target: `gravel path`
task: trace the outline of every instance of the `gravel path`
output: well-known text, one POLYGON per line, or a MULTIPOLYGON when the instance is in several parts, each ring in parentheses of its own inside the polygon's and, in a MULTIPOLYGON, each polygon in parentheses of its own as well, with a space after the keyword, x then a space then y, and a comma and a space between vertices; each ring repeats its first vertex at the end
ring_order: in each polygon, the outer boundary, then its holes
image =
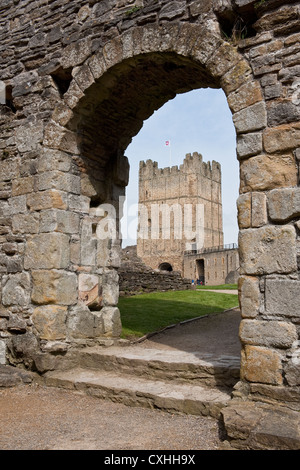
MULTIPOLYGON (((223 448, 219 433, 218 422, 210 417, 172 414, 158 410, 128 407, 122 404, 109 402, 75 392, 33 385, 20 385, 15 387, 0 389, 0 450, 166 450, 215 450, 223 448)), ((238 330, 240 319, 240 311, 234 310, 186 323, 164 331, 138 345, 137 348, 177 349, 184 351, 195 351, 215 354, 217 356, 224 354, 236 356, 240 351, 240 344, 238 338, 238 330)))
POLYGON ((141 408, 133 408, 123 405, 102 400, 70 391, 26 385, 2 390, 0 394, 0 450, 106 450, 110 449, 119 450, 217 450, 221 444, 218 433, 218 423, 212 418, 171 414, 160 411, 141 408))

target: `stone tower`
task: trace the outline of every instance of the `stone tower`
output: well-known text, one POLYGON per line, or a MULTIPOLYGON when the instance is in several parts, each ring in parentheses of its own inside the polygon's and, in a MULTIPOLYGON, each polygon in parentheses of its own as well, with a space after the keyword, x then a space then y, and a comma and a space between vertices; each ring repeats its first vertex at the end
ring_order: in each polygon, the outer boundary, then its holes
POLYGON ((206 248, 223 245, 222 201, 221 190, 221 165, 215 161, 206 163, 202 161, 202 155, 196 153, 187 154, 182 165, 169 168, 159 169, 157 163, 150 160, 140 162, 139 179, 139 229, 137 245, 137 253, 147 265, 155 269, 173 270, 183 272, 183 258, 185 250, 206 248))

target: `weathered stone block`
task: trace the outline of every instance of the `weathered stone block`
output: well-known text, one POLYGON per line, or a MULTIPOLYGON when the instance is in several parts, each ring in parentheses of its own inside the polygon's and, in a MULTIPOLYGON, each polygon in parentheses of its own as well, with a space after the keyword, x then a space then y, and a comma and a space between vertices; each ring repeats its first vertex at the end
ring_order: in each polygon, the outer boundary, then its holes
POLYGON ((80 177, 65 172, 61 172, 56 170, 53 171, 45 172, 36 177, 36 185, 38 190, 42 191, 51 189, 55 189, 63 191, 67 191, 76 194, 80 194, 80 177))
POLYGON ((90 198, 87 197, 82 195, 79 196, 74 194, 69 194, 68 201, 68 205, 70 210, 76 212, 88 214, 89 213, 90 205, 90 198))
POLYGON ((26 204, 26 196, 24 195, 19 195, 21 196, 16 196, 12 197, 9 199, 8 212, 9 215, 12 215, 20 213, 26 213, 27 209, 26 204))
POLYGON ((30 299, 30 292, 31 286, 29 273, 22 273, 12 274, 7 276, 3 276, 2 283, 2 302, 4 306, 8 306, 17 305, 21 307, 25 307, 28 306, 30 299))
POLYGON ((109 249, 107 240, 103 240, 99 239, 97 240, 97 244, 96 261, 98 266, 105 267, 109 267, 110 265, 109 249))
POLYGON ((238 221, 240 229, 253 227, 259 227, 267 223, 267 216, 266 195, 263 193, 253 192, 240 195, 237 201, 238 215, 238 221))
POLYGON ((83 91, 81 89, 75 80, 73 80, 70 85, 67 92, 64 95, 64 99, 65 103, 69 108, 74 109, 78 103, 78 102, 84 95, 83 91))
POLYGON ((281 385, 283 382, 281 357, 279 352, 274 350, 258 346, 247 346, 242 350, 241 361, 241 378, 251 382, 257 382, 266 384, 281 385))
POLYGON ((27 197, 27 205, 31 211, 37 211, 55 208, 60 209, 67 209, 68 203, 67 193, 53 189, 48 190, 30 194, 27 197))
POLYGON ((82 273, 79 276, 79 300, 91 308, 98 308, 101 304, 102 299, 100 285, 100 280, 98 275, 82 273))
POLYGON ((228 94, 236 90, 248 80, 252 76, 252 72, 249 64, 245 61, 240 61, 222 77, 221 76, 221 81, 222 87, 227 94, 228 94))
POLYGON ((267 226, 255 229, 242 230, 239 235, 240 270, 241 274, 256 275, 276 273, 287 273, 297 271, 296 248, 296 244, 295 229, 291 226, 267 226))
POLYGON ((25 319, 21 318, 16 314, 11 314, 7 325, 7 330, 11 332, 19 334, 23 334, 25 333, 27 329, 27 324, 25 319))
POLYGON ((75 72, 74 77, 77 83, 83 92, 87 89, 95 82, 94 77, 88 65, 84 65, 81 67, 75 72))
POLYGON ((80 239, 79 235, 71 235, 70 244, 70 262, 75 265, 79 265, 80 263, 80 239))
MULTIPOLYGON (((242 400, 231 403, 222 409, 226 431, 230 440, 232 447, 239 449, 272 450, 298 450, 300 445, 299 418, 299 412, 290 409, 286 406, 270 404, 263 404, 251 401, 246 401, 242 400)), ((266 385, 264 385, 270 389, 280 388, 266 385)))
POLYGON ((253 228, 260 227, 263 225, 267 224, 268 220, 267 215, 267 198, 265 193, 255 192, 253 192, 252 195, 252 212, 251 210, 252 218, 251 222, 253 228))
POLYGON ((79 233, 79 227, 80 219, 79 214, 73 212, 61 210, 51 210, 47 211, 41 212, 40 217, 40 232, 50 232, 54 231, 72 234, 73 233, 79 233))
MULTIPOLYGON (((97 79, 103 75, 103 74, 106 70, 106 64, 102 53, 96 53, 88 59, 87 63, 95 79, 97 79)), ((130 37, 131 39, 131 35, 130 33, 130 37)))
POLYGON ((265 313, 269 316, 293 317, 298 318, 300 317, 299 304, 300 306, 300 281, 279 279, 267 279, 266 283, 265 298, 266 296, 265 305, 265 313))
POLYGON ((220 47, 216 49, 212 57, 207 61, 207 65, 209 69, 213 76, 221 77, 230 69, 238 63, 242 61, 242 59, 238 52, 228 42, 224 42, 220 47))
POLYGON ((252 200, 251 193, 248 193, 240 195, 237 201, 238 215, 238 224, 240 229, 249 228, 251 227, 251 222, 252 216, 251 218, 252 206, 252 200))
POLYGON ((80 339, 93 338, 95 337, 95 315, 89 309, 89 308, 82 303, 76 306, 71 308, 68 314, 67 319, 67 326, 68 336, 72 338, 80 339))
MULTIPOLYGON (((280 8, 278 8, 274 11, 265 12, 257 21, 254 26, 256 31, 261 32, 259 31, 271 30, 297 18, 298 12, 297 5, 285 5, 279 4, 280 8)), ((245 0, 239 0, 240 2, 245 0)))
POLYGON ((70 170, 72 162, 72 157, 66 153, 57 150, 53 150, 45 148, 43 152, 39 155, 38 161, 37 168, 39 172, 52 171, 54 168, 58 171, 68 172, 70 170))
POLYGON ((258 278, 254 277, 249 277, 241 276, 239 279, 240 304, 241 306, 241 314, 243 318, 254 318, 259 314, 260 297, 259 282, 258 278))
POLYGON ((283 222, 300 215, 300 188, 288 188, 286 189, 276 189, 272 191, 268 194, 268 210, 270 219, 275 222, 283 222))
POLYGON ((264 90, 264 95, 266 100, 270 100, 275 98, 279 98, 281 95, 282 91, 282 87, 281 83, 277 83, 272 85, 267 85, 264 90))
POLYGON ((97 239, 95 237, 93 233, 93 227, 91 219, 87 219, 82 222, 81 233, 81 244, 80 248, 81 252, 81 264, 88 266, 95 266, 96 262, 97 239))
POLYGON ((40 339, 51 340, 49 341, 60 340, 65 339, 66 335, 66 323, 67 307, 65 307, 54 305, 48 305, 35 308, 32 316, 32 320, 34 327, 37 331, 40 339))
POLYGON ((38 213, 35 213, 31 214, 17 214, 12 217, 12 228, 14 233, 31 234, 38 233, 39 229, 39 215, 38 213))
POLYGON ((69 263, 69 236, 61 233, 45 233, 34 235, 27 242, 25 250, 25 254, 24 265, 25 269, 49 269, 53 268, 62 269, 67 267, 69 263))
POLYGON ((117 63, 121 62, 123 58, 123 47, 122 42, 120 38, 114 38, 114 39, 105 45, 103 49, 103 56, 106 63, 107 68, 111 67, 117 63))
POLYGON ((43 139, 43 135, 44 127, 43 121, 36 122, 32 121, 22 126, 17 127, 15 132, 15 136, 17 147, 20 152, 26 152, 36 150, 43 139))
POLYGON ((39 270, 37 271, 32 271, 33 290, 32 291, 32 301, 37 304, 46 304, 53 303, 59 305, 71 305, 77 303, 77 278, 76 274, 64 271, 50 270, 39 270))
MULTIPOLYGON (((200 33, 191 53, 193 57, 197 61, 198 61, 202 64, 206 64, 213 55, 217 48, 220 46, 221 42, 219 38, 216 35, 207 33, 207 28, 203 28, 201 33, 200 33)), ((186 31, 185 37, 188 36, 188 32, 186 31)))
POLYGON ((297 171, 295 161, 292 154, 286 155, 264 155, 254 156, 246 160, 242 160, 240 166, 240 186, 241 192, 256 191, 262 191, 282 187, 295 186, 297 183, 297 171))
POLYGON ((289 101, 283 101, 278 102, 273 102, 269 105, 268 110, 268 123, 269 127, 272 127, 291 122, 297 122, 300 118, 300 114, 299 105, 293 103, 289 101))
POLYGON ((34 357, 37 353, 39 346, 37 337, 31 332, 26 332, 25 334, 21 334, 13 335, 8 345, 8 347, 13 353, 16 357, 21 358, 26 366, 30 368, 34 365, 34 357))
POLYGON ((73 111, 64 103, 59 103, 54 110, 52 114, 52 120, 56 122, 61 126, 65 126, 72 119, 73 115, 73 111))
POLYGON ((121 321, 120 316, 120 312, 118 308, 116 307, 107 307, 109 306, 105 307, 101 310, 101 314, 103 322, 103 331, 105 336, 108 337, 119 337, 121 333, 122 329, 121 321))
POLYGON ((30 176, 28 177, 13 179, 12 184, 12 196, 17 196, 29 193, 33 191, 34 189, 34 176, 30 176))
POLYGON ((159 16, 161 20, 171 20, 179 16, 183 15, 185 11, 185 7, 186 7, 184 3, 180 1, 173 1, 172 4, 167 4, 162 7, 159 16))
POLYGON ((9 158, 8 160, 4 160, 0 161, 0 181, 9 181, 13 179, 14 178, 18 178, 19 176, 20 160, 17 158, 9 158))
POLYGON ((237 137, 237 155, 239 159, 245 158, 256 155, 262 153, 262 133, 251 133, 247 134, 241 135, 237 137))
POLYGON ((266 152, 271 153, 286 152, 287 150, 294 149, 300 146, 300 124, 294 124, 287 125, 289 124, 279 125, 281 126, 266 129, 263 134, 263 144, 266 152))
POLYGON ((243 109, 241 111, 237 112, 233 115, 233 120, 236 130, 237 134, 241 134, 245 132, 254 132, 263 129, 267 126, 267 114, 265 104, 264 102, 260 102, 253 105, 243 109))
POLYGON ((254 81, 249 83, 244 83, 239 89, 232 93, 228 97, 228 103, 230 108, 233 113, 235 113, 254 104, 262 101, 263 99, 261 88, 259 82, 254 81))
POLYGON ((296 326, 291 323, 280 321, 245 320, 240 323, 240 338, 243 344, 287 349, 292 346, 293 342, 297 340, 297 333, 296 326))
POLYGON ((66 69, 83 63, 86 58, 91 54, 91 38, 86 38, 76 42, 72 43, 64 49, 62 58, 61 62, 66 69))
POLYGON ((4 340, 0 340, 0 364, 4 365, 5 363, 6 365, 6 344, 4 340))
POLYGON ((292 361, 287 367, 285 371, 285 377, 287 381, 287 383, 291 386, 299 386, 300 384, 300 361, 298 358, 298 362, 293 363, 292 361))
POLYGON ((118 284, 119 278, 118 273, 114 270, 109 271, 103 274, 103 304, 106 306, 115 306, 118 304, 119 296, 119 282, 118 284))

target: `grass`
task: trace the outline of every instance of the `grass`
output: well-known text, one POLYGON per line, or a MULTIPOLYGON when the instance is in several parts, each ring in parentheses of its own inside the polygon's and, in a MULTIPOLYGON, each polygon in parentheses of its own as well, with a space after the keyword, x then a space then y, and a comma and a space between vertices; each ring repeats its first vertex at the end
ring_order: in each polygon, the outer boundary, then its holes
POLYGON ((172 324, 204 315, 220 312, 238 306, 238 296, 233 294, 228 294, 209 292, 200 292, 197 290, 190 290, 186 291, 180 291, 158 292, 153 293, 136 295, 129 297, 121 297, 119 300, 119 306, 123 328, 122 333, 122 338, 131 339, 137 339, 149 333, 160 330, 172 324))
POLYGON ((222 290, 237 290, 238 288, 237 284, 223 284, 225 285, 209 286, 208 285, 202 286, 197 286, 197 289, 205 289, 222 290))

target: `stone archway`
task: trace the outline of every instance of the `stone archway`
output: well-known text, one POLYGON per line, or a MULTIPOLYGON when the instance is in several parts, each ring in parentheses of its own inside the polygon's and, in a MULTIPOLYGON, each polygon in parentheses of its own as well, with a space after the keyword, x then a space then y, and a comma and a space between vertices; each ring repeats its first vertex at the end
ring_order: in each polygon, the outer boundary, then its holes
MULTIPOLYGON (((99 222, 99 207, 105 203, 113 204, 117 217, 120 211, 119 198, 123 196, 128 177, 128 164, 124 153, 132 138, 141 128, 144 120, 176 94, 202 87, 223 87, 233 110, 236 110, 236 126, 244 126, 244 131, 248 131, 247 124, 254 110, 246 111, 253 106, 258 117, 257 123, 251 122, 252 130, 258 132, 264 128, 266 115, 260 87, 252 78, 249 67, 234 47, 213 33, 198 26, 172 24, 160 27, 150 26, 134 29, 106 44, 103 51, 88 57, 84 62, 74 69, 73 78, 66 93, 54 112, 45 132, 44 145, 53 152, 72 153, 80 178, 80 196, 90 202, 81 222, 80 243, 81 252, 76 263, 81 267, 78 279, 80 305, 69 308, 67 325, 71 326, 67 334, 75 341, 83 339, 82 324, 89 316, 91 327, 88 338, 101 336, 118 337, 120 330, 117 305, 118 297, 117 276, 119 241, 117 236, 113 244, 108 240, 96 240, 95 228, 99 222), (95 323, 101 324, 104 311, 107 318, 106 325, 110 325, 108 330, 92 327, 95 323), (87 283, 93 292, 98 292, 97 300, 91 303, 87 283), (247 84, 247 93, 239 88, 242 81, 247 84), (230 94, 227 88, 226 79, 230 85, 230 94), (232 84, 232 73, 237 84, 232 84), (216 54, 220 57, 216 63, 216 54)), ((64 58, 67 67, 76 65, 77 57, 72 54, 64 58)))
MULTIPOLYGON (((144 120, 175 94, 199 87, 222 87, 227 97, 237 135, 237 155, 240 161, 239 238, 241 267, 240 298, 242 317, 240 337, 242 343, 241 394, 274 400, 299 401, 299 363, 294 360, 299 351, 297 334, 299 287, 299 267, 297 261, 299 230, 299 114, 294 104, 297 87, 293 80, 297 73, 292 60, 296 26, 291 23, 291 31, 283 23, 299 12, 296 5, 279 5, 275 2, 261 7, 261 16, 255 24, 256 36, 237 44, 223 39, 218 18, 231 22, 233 11, 230 6, 219 9, 212 1, 202 8, 195 1, 188 9, 187 21, 182 15, 186 11, 179 6, 174 17, 158 4, 161 15, 153 21, 138 15, 135 20, 122 19, 123 28, 113 30, 97 45, 88 34, 55 51, 50 64, 46 61, 36 66, 39 55, 35 52, 22 66, 17 59, 1 72, 1 79, 18 72, 17 78, 9 78, 13 104, 3 109, 4 149, 1 162, 3 206, 1 223, 3 228, 1 285, 2 289, 2 329, 1 350, 7 351, 11 361, 36 367, 40 372, 59 367, 59 356, 81 345, 119 337, 120 321, 117 305, 118 293, 118 243, 108 238, 100 243, 97 230, 104 214, 98 210, 101 203, 110 204, 118 212, 118 202, 127 183, 128 165, 124 153, 131 139, 140 129, 144 120)), ((93 2, 94 19, 106 14, 114 20, 114 11, 93 2)), ((9 28, 19 28, 20 19, 14 17, 13 9, 8 12, 9 28)), ((45 40, 45 49, 56 41, 60 31, 56 30, 45 40)), ((83 23, 87 13, 78 8, 78 16, 83 23)), ((37 38, 33 35, 30 46, 34 49, 37 38)))
MULTIPOLYGON (((79 298, 83 299, 88 284, 99 293, 93 308, 88 308, 89 298, 84 308, 80 305, 71 308, 68 314, 70 328, 67 334, 77 341, 83 339, 82 322, 90 315, 93 335, 118 337, 120 329, 117 305, 118 291, 117 278, 118 240, 114 248, 109 241, 96 242, 93 238, 93 228, 99 221, 97 210, 100 203, 112 203, 118 211, 118 199, 127 183, 127 163, 124 153, 133 136, 139 131, 144 120, 166 101, 177 93, 205 86, 222 87, 227 96, 237 134, 237 152, 241 162, 241 196, 239 200, 240 226, 244 230, 240 231, 241 283, 241 296, 242 310, 245 286, 250 283, 259 299, 259 278, 253 276, 275 272, 275 264, 279 262, 284 273, 292 273, 296 268, 295 251, 290 247, 295 246, 295 233, 292 227, 265 226, 268 219, 256 220, 252 209, 251 221, 244 222, 245 212, 244 207, 251 200, 251 208, 259 207, 259 218, 266 216, 266 194, 260 190, 266 190, 273 186, 273 175, 267 163, 275 160, 262 150, 263 133, 267 125, 266 103, 263 98, 260 83, 254 79, 248 64, 235 47, 201 26, 172 24, 161 27, 151 26, 136 28, 112 41, 108 42, 101 52, 90 56, 72 72, 74 77, 62 101, 56 108, 45 132, 44 146, 53 152, 60 151, 71 153, 80 170, 80 196, 91 199, 89 210, 82 220, 81 252, 88 252, 86 262, 81 254, 80 263, 81 271, 78 275, 79 298), (253 255, 257 247, 266 255, 265 259, 253 255), (265 247, 271 239, 273 258, 265 247), (100 325, 105 314, 107 328, 102 331, 100 325), (99 269, 104 271, 99 277, 99 269)), ((249 344, 243 349, 242 376, 249 377, 251 364, 250 349, 267 361, 270 351, 249 344)), ((295 183, 296 173, 292 161, 276 157, 282 182, 291 178, 295 183)), ((246 319, 242 322, 241 333, 243 339, 246 328, 259 327, 255 321, 246 319)), ((271 382, 279 380, 279 357, 278 357, 271 382)), ((76 65, 72 55, 65 57, 66 65, 76 65)))

